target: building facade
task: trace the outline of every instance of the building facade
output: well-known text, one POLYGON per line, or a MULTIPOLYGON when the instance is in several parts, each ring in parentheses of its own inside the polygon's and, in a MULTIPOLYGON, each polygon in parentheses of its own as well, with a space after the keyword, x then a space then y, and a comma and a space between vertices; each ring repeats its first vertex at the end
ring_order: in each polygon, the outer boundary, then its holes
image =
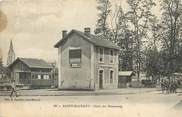
POLYGON ((38 87, 36 88, 43 87, 50 87, 52 84, 52 79, 51 75, 52 66, 48 63, 41 59, 25 58, 17 58, 13 63, 8 66, 11 72, 11 78, 15 80, 16 84, 30 85, 32 87, 38 87))
POLYGON ((92 90, 110 88, 117 88, 118 84, 118 52, 119 48, 116 45, 109 41, 105 39, 101 36, 97 36, 90 34, 90 28, 85 28, 83 32, 77 30, 73 30, 67 34, 65 30, 63 33, 62 40, 61 40, 54 46, 59 49, 58 50, 58 69, 59 73, 58 84, 60 89, 85 89, 92 90))

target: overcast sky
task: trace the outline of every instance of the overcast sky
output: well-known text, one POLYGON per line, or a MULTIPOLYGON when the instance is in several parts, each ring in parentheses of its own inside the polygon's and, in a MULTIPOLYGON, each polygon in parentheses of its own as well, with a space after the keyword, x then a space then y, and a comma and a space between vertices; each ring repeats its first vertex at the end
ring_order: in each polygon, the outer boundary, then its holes
MULTIPOLYGON (((84 27, 90 27, 93 33, 96 24, 97 16, 97 11, 96 7, 97 5, 96 0, 0 0, 0 9, 7 17, 8 22, 6 29, 0 32, 0 56, 3 56, 4 63, 6 63, 7 55, 9 47, 9 43, 12 38, 13 41, 14 49, 17 57, 36 58, 42 58, 48 61, 52 61, 57 60, 57 49, 53 47, 57 41, 61 39, 62 33, 61 35, 62 30, 69 30, 74 29, 83 30, 84 27)), ((122 6, 127 10, 127 5, 125 4, 125 0, 121 0, 122 6)), ((157 13, 159 12, 155 11, 157 15, 157 13)))

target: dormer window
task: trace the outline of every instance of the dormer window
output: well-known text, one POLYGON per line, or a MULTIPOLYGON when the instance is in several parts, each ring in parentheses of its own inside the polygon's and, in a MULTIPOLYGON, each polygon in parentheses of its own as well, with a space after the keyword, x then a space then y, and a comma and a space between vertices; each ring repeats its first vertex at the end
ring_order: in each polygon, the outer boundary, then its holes
POLYGON ((100 63, 104 63, 104 48, 99 48, 99 61, 100 63))

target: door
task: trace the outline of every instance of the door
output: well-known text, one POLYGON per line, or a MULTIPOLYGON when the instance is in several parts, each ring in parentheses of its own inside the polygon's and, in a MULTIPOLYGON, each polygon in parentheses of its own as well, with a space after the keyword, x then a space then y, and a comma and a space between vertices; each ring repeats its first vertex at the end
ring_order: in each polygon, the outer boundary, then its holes
POLYGON ((19 84, 19 72, 15 72, 14 78, 12 79, 14 79, 16 84, 19 84))
POLYGON ((103 87, 103 70, 99 70, 99 88, 102 89, 103 87))

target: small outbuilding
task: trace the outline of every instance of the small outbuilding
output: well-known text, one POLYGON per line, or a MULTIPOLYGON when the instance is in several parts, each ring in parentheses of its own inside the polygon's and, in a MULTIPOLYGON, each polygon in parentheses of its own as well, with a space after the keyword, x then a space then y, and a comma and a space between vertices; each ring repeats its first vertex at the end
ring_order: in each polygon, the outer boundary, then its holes
POLYGON ((29 85, 32 87, 50 87, 52 84, 52 76, 51 72, 52 70, 52 66, 48 63, 45 61, 41 59, 31 58, 17 58, 13 63, 8 66, 11 72, 11 78, 13 78, 16 82, 16 84, 29 85))
POLYGON ((134 76, 135 75, 133 71, 119 71, 118 76, 118 88, 124 88, 128 86, 126 85, 129 85, 131 83, 133 75, 134 76))

